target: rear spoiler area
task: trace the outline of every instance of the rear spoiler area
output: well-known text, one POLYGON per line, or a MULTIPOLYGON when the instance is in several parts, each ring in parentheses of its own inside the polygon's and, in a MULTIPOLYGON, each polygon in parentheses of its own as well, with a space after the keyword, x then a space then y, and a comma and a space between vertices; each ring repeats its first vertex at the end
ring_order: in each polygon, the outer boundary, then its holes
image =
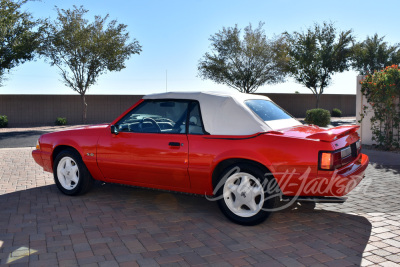
POLYGON ((347 126, 340 126, 326 130, 326 131, 321 132, 307 136, 306 138, 311 139, 317 139, 321 141, 330 142, 331 142, 344 136, 348 135, 357 131, 360 127, 361 126, 355 125, 351 125, 347 126))

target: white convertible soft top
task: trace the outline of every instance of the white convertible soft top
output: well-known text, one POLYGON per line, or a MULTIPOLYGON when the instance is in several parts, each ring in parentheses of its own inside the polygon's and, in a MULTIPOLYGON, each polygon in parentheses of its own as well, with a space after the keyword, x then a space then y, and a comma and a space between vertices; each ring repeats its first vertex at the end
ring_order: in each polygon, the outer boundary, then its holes
POLYGON ((289 119, 265 122, 259 117, 245 104, 245 100, 261 99, 271 101, 268 97, 257 95, 240 93, 212 92, 168 92, 166 93, 152 94, 144 96, 143 99, 178 99, 197 100, 200 104, 201 113, 205 130, 212 135, 247 135, 279 129, 302 124, 294 119, 289 119))

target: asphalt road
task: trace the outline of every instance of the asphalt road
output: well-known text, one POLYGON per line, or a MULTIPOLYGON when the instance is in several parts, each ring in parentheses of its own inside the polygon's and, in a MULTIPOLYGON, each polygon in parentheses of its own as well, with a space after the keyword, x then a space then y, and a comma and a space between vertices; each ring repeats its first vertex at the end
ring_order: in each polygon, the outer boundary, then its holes
POLYGON ((1 132, 0 135, 0 148, 7 148, 28 147, 34 147, 40 135, 41 135, 45 133, 49 133, 46 131, 23 131, 19 132, 1 132))

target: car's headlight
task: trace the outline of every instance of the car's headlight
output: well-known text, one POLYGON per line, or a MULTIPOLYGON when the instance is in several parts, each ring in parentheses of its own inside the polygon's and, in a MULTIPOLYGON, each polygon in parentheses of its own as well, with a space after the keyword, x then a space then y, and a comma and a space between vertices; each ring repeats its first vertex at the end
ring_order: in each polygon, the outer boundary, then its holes
POLYGON ((36 145, 36 149, 39 150, 40 150, 40 145, 39 140, 38 138, 36 145))

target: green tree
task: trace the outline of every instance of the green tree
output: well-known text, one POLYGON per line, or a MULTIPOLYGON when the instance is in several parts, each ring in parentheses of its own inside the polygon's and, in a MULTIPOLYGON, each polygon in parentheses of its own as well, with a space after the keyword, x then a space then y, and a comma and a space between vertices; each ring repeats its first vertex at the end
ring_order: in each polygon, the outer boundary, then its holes
POLYGON ((285 75, 284 68, 286 61, 286 57, 280 46, 284 45, 281 38, 276 38, 273 40, 267 38, 263 29, 263 23, 260 22, 258 27, 254 29, 251 24, 244 28, 244 35, 241 39, 241 31, 237 26, 225 28, 210 37, 211 45, 211 52, 207 52, 200 60, 198 66, 198 70, 199 76, 203 79, 209 79, 219 84, 224 84, 236 89, 240 92, 249 93, 254 93, 261 85, 282 82, 285 75))
POLYGON ((62 79, 66 86, 70 87, 81 95, 83 112, 82 117, 83 122, 86 123, 87 109, 87 105, 85 95, 91 85, 95 84, 99 76, 108 71, 119 71, 125 68, 125 61, 133 54, 139 54, 141 51, 141 47, 135 39, 130 43, 128 43, 129 35, 126 31, 126 25, 122 24, 117 24, 117 20, 113 20, 106 25, 105 24, 109 16, 108 14, 104 17, 96 16, 93 22, 89 23, 83 16, 89 11, 82 7, 75 7, 71 10, 57 9, 58 17, 53 23, 48 23, 40 53, 47 59, 52 66, 56 66, 60 71, 62 79))
POLYGON ((289 62, 289 66, 288 70, 291 76, 299 83, 311 90, 316 97, 316 107, 318 108, 321 95, 323 94, 325 88, 330 84, 332 75, 338 72, 342 72, 349 69, 349 61, 351 54, 351 46, 353 38, 351 34, 353 30, 342 31, 337 34, 333 23, 325 23, 321 26, 316 24, 305 32, 295 32, 292 34, 284 33, 287 39, 289 62))
POLYGON ((364 41, 354 44, 353 46, 352 67, 361 75, 365 75, 368 73, 372 73, 376 70, 377 71, 391 65, 400 63, 400 45, 396 44, 392 46, 385 42, 384 41, 384 37, 378 38, 380 37, 376 34, 372 37, 367 37, 364 41))
POLYGON ((1 0, 0 5, 0 87, 4 78, 4 74, 20 64, 33 59, 37 48, 40 42, 40 26, 35 31, 35 29, 39 22, 32 19, 31 13, 21 11, 21 6, 28 1, 21 1, 15 2, 11 0, 1 0))

